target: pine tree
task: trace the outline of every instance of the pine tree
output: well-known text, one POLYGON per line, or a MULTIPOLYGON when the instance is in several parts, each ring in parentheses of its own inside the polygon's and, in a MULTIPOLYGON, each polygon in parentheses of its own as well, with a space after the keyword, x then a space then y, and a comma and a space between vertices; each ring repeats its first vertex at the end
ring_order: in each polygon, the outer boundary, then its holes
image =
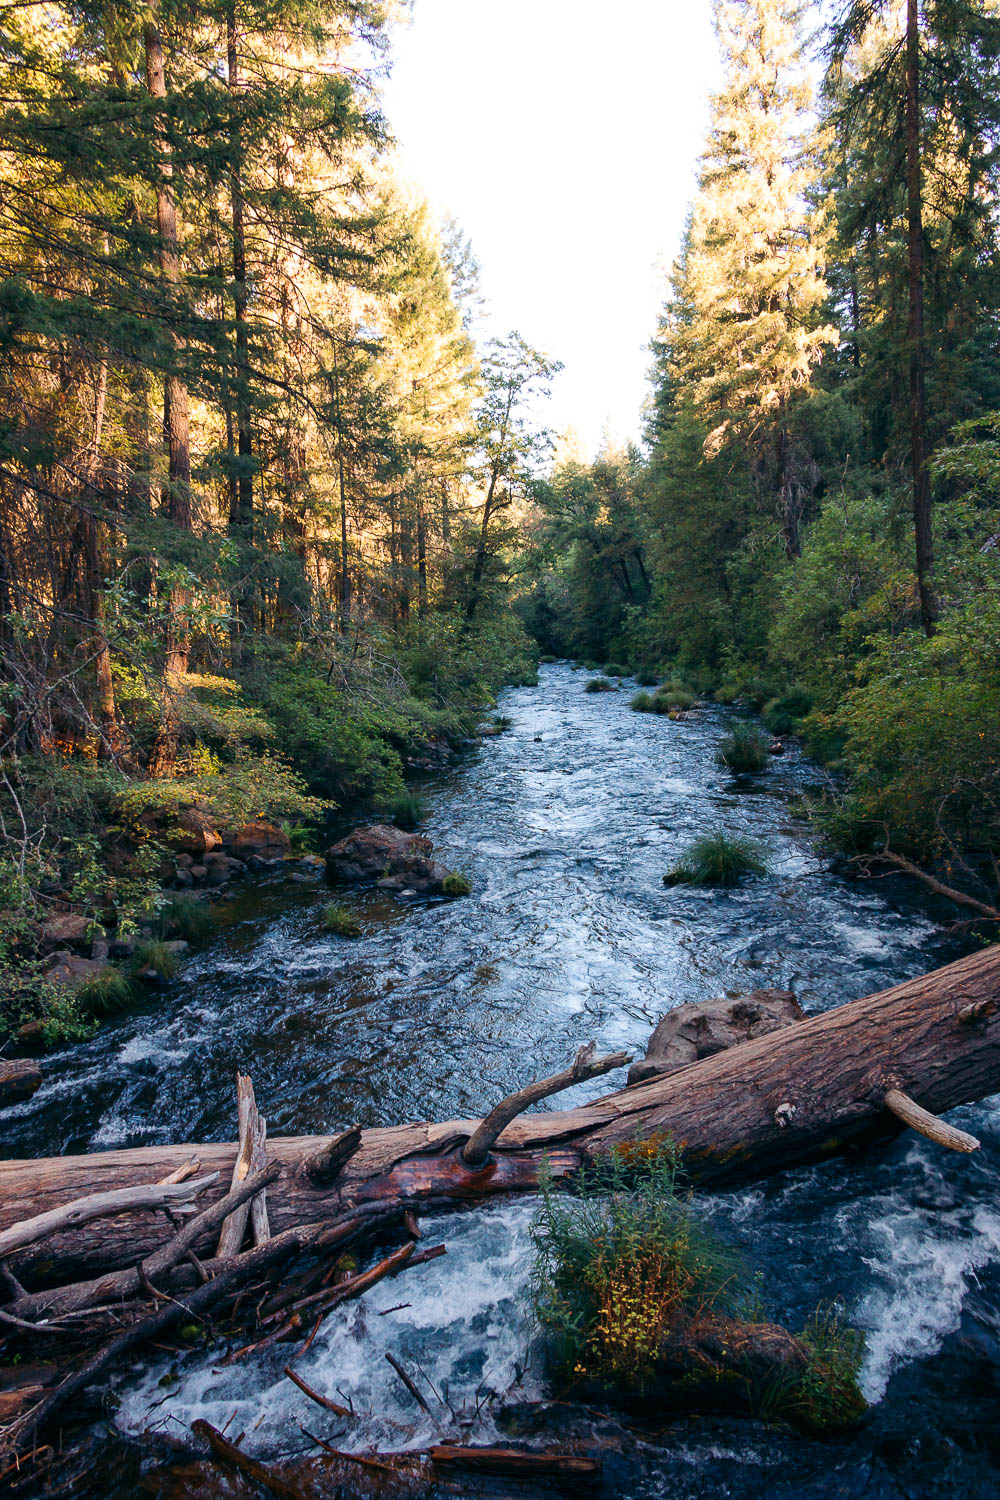
POLYGON ((802 74, 798 0, 716 0, 716 23, 725 69, 725 84, 713 101, 710 130, 686 246, 675 272, 673 304, 665 333, 674 367, 674 383, 683 385, 708 432, 705 452, 711 457, 735 443, 753 453, 762 488, 775 496, 788 555, 797 554, 807 484, 790 435, 792 406, 837 331, 820 320, 826 291, 823 275, 823 233, 807 201, 816 173, 804 139, 804 117, 810 94, 802 74))

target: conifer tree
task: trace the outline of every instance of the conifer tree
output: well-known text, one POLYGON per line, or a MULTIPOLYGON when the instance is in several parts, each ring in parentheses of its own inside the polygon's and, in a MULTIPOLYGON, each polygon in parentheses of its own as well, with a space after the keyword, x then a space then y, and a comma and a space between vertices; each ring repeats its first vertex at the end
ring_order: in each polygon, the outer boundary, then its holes
POLYGON ((826 290, 823 275, 823 235, 807 201, 816 171, 806 151, 804 115, 810 101, 800 53, 798 0, 716 0, 716 24, 726 73, 723 88, 713 99, 710 129, 685 250, 675 272, 673 303, 666 332, 677 382, 682 383, 707 430, 706 453, 713 456, 736 442, 753 453, 760 486, 774 496, 788 553, 796 555, 807 484, 790 435, 792 404, 837 331, 820 318, 826 290))

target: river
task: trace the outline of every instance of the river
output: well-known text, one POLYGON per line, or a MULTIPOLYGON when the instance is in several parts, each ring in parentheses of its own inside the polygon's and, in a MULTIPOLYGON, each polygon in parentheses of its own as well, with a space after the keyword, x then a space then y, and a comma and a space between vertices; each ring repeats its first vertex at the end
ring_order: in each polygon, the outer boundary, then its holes
MULTIPOLYGON (((630 691, 586 695, 584 674, 562 664, 542 668, 539 688, 508 690, 499 704, 511 727, 421 786, 437 855, 472 878, 473 895, 454 902, 349 894, 364 931, 355 942, 323 934, 318 920, 329 889, 276 874, 222 902, 219 934, 141 1009, 46 1062, 46 1082, 32 1100, 0 1116, 4 1155, 44 1154, 233 1136, 235 1065, 250 1071, 271 1135, 477 1114, 526 1081, 563 1067, 581 1042, 640 1051, 659 1016, 673 1004, 771 985, 794 990, 807 1013, 818 1012, 946 963, 961 951, 940 925, 946 914, 896 881, 859 883, 834 872, 796 807, 825 778, 793 748, 758 776, 734 780, 714 759, 734 711, 704 705, 681 723, 629 711, 630 691), (692 836, 719 825, 764 845, 772 872, 730 891, 664 888, 661 876, 692 836)), ((745 1190, 705 1197, 702 1210, 762 1274, 767 1312, 797 1328, 819 1304, 838 1304, 868 1338, 862 1384, 873 1411, 855 1435, 825 1444, 742 1421, 679 1419, 653 1438, 632 1441, 605 1479, 607 1494, 683 1496, 995 1496, 1000 1488, 1000 1173, 996 1167, 1000 1108, 990 1100, 951 1116, 984 1140, 972 1158, 943 1152, 911 1134, 861 1160, 798 1170, 745 1190)), ((311 1448, 298 1423, 346 1449, 419 1447, 444 1437, 492 1441, 499 1401, 544 1398, 544 1376, 527 1317, 530 1202, 439 1216, 427 1229, 449 1254, 331 1315, 297 1370, 312 1386, 349 1401, 357 1416, 347 1423, 321 1413, 280 1374, 287 1352, 220 1369, 207 1353, 155 1358, 117 1378, 119 1430, 180 1430, 198 1416, 248 1433, 247 1450, 271 1458, 311 1448), (387 1349, 420 1374, 431 1410, 422 1415, 384 1361, 387 1349)), ((559 1107, 608 1090, 605 1079, 559 1098, 559 1107)))

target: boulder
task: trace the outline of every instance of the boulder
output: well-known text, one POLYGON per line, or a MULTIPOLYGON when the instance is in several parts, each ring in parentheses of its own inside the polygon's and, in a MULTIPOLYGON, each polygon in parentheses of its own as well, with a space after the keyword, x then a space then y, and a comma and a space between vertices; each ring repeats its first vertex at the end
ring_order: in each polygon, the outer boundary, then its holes
POLYGON ((234 832, 230 845, 233 855, 240 860, 245 860, 253 856, 265 861, 283 859, 290 851, 290 839, 283 829, 271 823, 263 821, 256 821, 245 825, 234 832))
POLYGON ((189 854, 196 856, 202 855, 209 850, 218 848, 222 841, 218 828, 218 820, 201 808, 193 807, 183 811, 178 820, 178 828, 169 837, 168 841, 172 847, 189 854))
POLYGON ((0 1108, 9 1105, 29 1099, 42 1083, 42 1074, 36 1064, 29 1060, 12 1060, 0 1058, 0 1108))
POLYGON ((792 992, 776 989, 762 989, 737 998, 725 997, 679 1006, 665 1015, 652 1033, 645 1057, 631 1066, 627 1083, 634 1084, 670 1072, 743 1042, 748 1041, 806 1019, 792 992))
POLYGON ((74 913, 62 913, 49 918, 41 928, 40 945, 43 952, 51 953, 62 949, 89 947, 90 942, 89 931, 91 924, 88 918, 74 913))
POLYGON ((63 950, 52 955, 52 960, 44 975, 45 981, 58 985, 75 992, 91 979, 102 973, 106 966, 104 961, 82 957, 67 950, 63 950))
POLYGON ((443 881, 449 872, 446 867, 430 858, 434 846, 427 837, 405 832, 390 825, 371 825, 356 830, 326 851, 326 866, 328 879, 344 882, 375 881, 383 888, 400 890, 404 888, 428 894, 440 894, 443 881))

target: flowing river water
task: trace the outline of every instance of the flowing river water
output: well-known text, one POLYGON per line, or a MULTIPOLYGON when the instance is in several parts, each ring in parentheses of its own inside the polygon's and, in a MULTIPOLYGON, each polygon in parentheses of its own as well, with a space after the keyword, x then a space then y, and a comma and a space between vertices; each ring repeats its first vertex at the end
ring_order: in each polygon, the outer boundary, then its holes
MULTIPOLYGON (((629 711, 630 691, 585 695, 584 675, 563 664, 542 668, 540 687, 504 693, 510 728, 422 786, 437 856, 472 877, 473 895, 453 903, 349 893, 364 930, 360 941, 324 935, 318 920, 329 890, 281 872, 223 902, 219 934, 143 1008, 46 1062, 46 1082, 32 1100, 0 1115, 3 1155, 55 1154, 164 1141, 232 1138, 235 1065, 250 1071, 271 1135, 479 1114, 522 1083, 563 1067, 581 1042, 641 1051, 656 1020, 672 1005, 765 986, 791 988, 811 1014, 937 967, 960 952, 939 924, 948 916, 894 881, 862 884, 833 872, 794 805, 823 775, 792 748, 759 776, 735 780, 714 761, 733 711, 704 705, 682 723, 629 711), (692 836, 718 826, 759 840, 772 870, 729 891, 662 886, 662 875, 692 836)), ((861 1159, 796 1170, 743 1190, 704 1197, 702 1210, 762 1276, 768 1314, 799 1328, 818 1305, 836 1303, 868 1337, 862 1384, 873 1411, 852 1436, 822 1443, 746 1421, 679 1417, 605 1464, 605 1493, 623 1496, 995 1496, 1000 1490, 1000 1106, 991 1100, 953 1114, 984 1141, 971 1158, 943 1152, 911 1134, 861 1159)), ((121 1434, 186 1430, 196 1416, 247 1434, 245 1449, 269 1459, 312 1448, 299 1423, 345 1450, 420 1448, 435 1440, 495 1441, 498 1403, 542 1400, 547 1387, 527 1314, 532 1204, 523 1202, 440 1216, 424 1227, 446 1256, 337 1310, 296 1367, 308 1384, 353 1405, 350 1422, 322 1413, 281 1374, 288 1348, 222 1368, 209 1351, 151 1358, 118 1376, 116 1422, 121 1434), (388 1350, 417 1375, 431 1410, 421 1413, 385 1361, 388 1350)), ((556 1101, 559 1107, 608 1090, 599 1079, 556 1101)))

